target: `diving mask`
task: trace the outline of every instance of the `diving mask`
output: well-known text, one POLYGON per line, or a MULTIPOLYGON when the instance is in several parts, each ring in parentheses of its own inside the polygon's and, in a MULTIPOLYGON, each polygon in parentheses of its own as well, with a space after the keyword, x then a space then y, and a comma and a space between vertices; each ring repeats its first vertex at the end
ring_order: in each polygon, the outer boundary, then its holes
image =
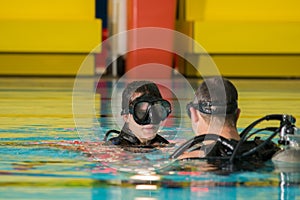
POLYGON ((196 103, 191 102, 187 104, 186 108, 188 116, 191 118, 190 108, 192 107, 198 110, 202 113, 207 114, 215 114, 213 115, 222 114, 232 114, 236 113, 237 109, 237 103, 236 101, 230 102, 220 102, 202 101, 204 102, 196 103))
POLYGON ((128 110, 130 114, 132 114, 134 119, 137 124, 141 125, 154 124, 158 124, 162 121, 166 119, 171 112, 171 105, 168 101, 161 98, 151 96, 146 94, 137 98, 132 102, 129 104, 129 108, 128 110))

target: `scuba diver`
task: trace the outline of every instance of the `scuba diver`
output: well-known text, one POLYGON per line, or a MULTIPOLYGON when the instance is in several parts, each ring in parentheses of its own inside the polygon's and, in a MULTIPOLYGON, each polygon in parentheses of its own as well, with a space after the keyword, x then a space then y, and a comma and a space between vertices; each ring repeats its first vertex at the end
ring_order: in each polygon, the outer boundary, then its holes
POLYGON ((296 132, 295 123, 295 117, 288 115, 268 115, 255 121, 247 127, 239 134, 237 130, 237 121, 240 114, 240 110, 238 106, 238 92, 234 85, 227 79, 220 77, 212 77, 205 80, 197 89, 194 100, 187 104, 187 112, 191 120, 193 132, 197 135, 181 145, 170 157, 172 159, 184 159, 199 158, 207 159, 211 158, 216 159, 226 160, 231 163, 242 160, 251 161, 268 161, 282 149, 276 144, 271 140, 276 136, 280 136, 278 143, 286 146, 290 143, 288 136, 292 135, 296 132), (279 127, 269 127, 261 129, 253 129, 256 125, 266 120, 276 120, 280 122, 279 127), (263 140, 259 137, 249 140, 255 135, 263 132, 271 132, 270 136, 263 140))
POLYGON ((166 146, 170 143, 157 133, 163 121, 168 117, 171 112, 171 104, 167 100, 163 99, 159 90, 155 83, 148 81, 135 81, 128 84, 122 94, 122 109, 121 114, 125 123, 121 131, 113 130, 108 131, 105 135, 104 140, 105 141, 104 145, 117 145, 127 150, 134 152, 148 151, 160 146, 166 146), (109 139, 108 138, 111 133, 117 133, 117 136, 109 139))

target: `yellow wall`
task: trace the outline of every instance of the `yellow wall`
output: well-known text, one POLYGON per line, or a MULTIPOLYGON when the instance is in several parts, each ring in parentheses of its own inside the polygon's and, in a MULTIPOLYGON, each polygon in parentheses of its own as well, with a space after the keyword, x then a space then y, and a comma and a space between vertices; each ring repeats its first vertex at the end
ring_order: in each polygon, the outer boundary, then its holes
MULTIPOLYGON (((229 55, 223 54, 225 55, 210 55, 218 68, 219 72, 224 76, 231 77, 272 77, 276 78, 285 77, 300 77, 300 56, 294 55, 241 55, 229 55)), ((185 61, 185 69, 182 69, 183 73, 188 76, 195 77, 200 75, 191 64, 185 61)), ((198 66, 201 72, 201 55, 197 54, 191 54, 187 56, 194 62, 198 62, 198 66)), ((217 74, 204 74, 207 75, 219 75, 217 74)))
MULTIPOLYGON (((95 18, 95 0, 89 0, 12 0, 10 1, 0 1, 0 74, 5 75, 76 75, 79 68, 86 55, 93 51, 93 53, 100 52, 99 48, 93 49, 101 43, 101 20, 95 18)), ((90 65, 85 64, 86 70, 86 75, 94 75, 94 62, 86 62, 90 65)))
POLYGON ((0 56, 0 74, 7 75, 34 75, 36 76, 40 75, 47 76, 59 75, 64 76, 75 76, 81 65, 84 61, 84 68, 81 75, 94 75, 94 68, 95 58, 93 55, 87 56, 87 54, 65 54, 61 53, 57 54, 36 54, 32 53, 28 54, 16 53, 2 53, 0 56))
POLYGON ((87 53, 93 50, 99 43, 101 35, 99 26, 101 26, 100 21, 96 20, 46 20, 4 20, 0 21, 2 30, 0 33, 0 51, 5 52, 31 52, 35 53, 40 52, 53 53, 87 53))
MULTIPOLYGON (((223 22, 219 21, 209 22, 206 21, 202 22, 194 22, 194 39, 206 49, 211 54, 237 53, 239 54, 243 53, 262 54, 295 54, 300 53, 300 22, 253 22, 231 21, 227 21, 223 22)), ((193 50, 196 52, 203 52, 196 49, 193 50)))
MULTIPOLYGON (((246 77, 246 76, 281 77, 300 77, 300 37, 300 1, 296 0, 278 1, 280 0, 267 0, 263 1, 255 0, 245 0, 247 1, 231 0, 226 1, 220 0, 179 0, 180 4, 179 14, 176 29, 190 36, 202 46, 212 56, 222 75, 246 77)), ((189 76, 200 76, 188 63, 184 68, 185 74, 189 76)), ((195 54, 194 57, 199 53, 204 51, 191 47, 189 54, 195 54)), ((200 58, 198 58, 199 62, 197 67, 201 67, 200 58)))
POLYGON ((21 20, 37 20, 35 19, 44 20, 93 20, 95 17, 95 0, 2 0, 0 3, 0 19, 7 20, 15 19, 16 20, 20 19, 21 20))
POLYGON ((186 2, 185 3, 184 17, 186 21, 244 21, 242 22, 251 21, 265 21, 269 22, 292 21, 300 21, 300 14, 299 10, 300 6, 300 2, 297 0, 284 0, 286 1, 278 0, 242 0, 244 1, 236 0, 182 0, 186 2))

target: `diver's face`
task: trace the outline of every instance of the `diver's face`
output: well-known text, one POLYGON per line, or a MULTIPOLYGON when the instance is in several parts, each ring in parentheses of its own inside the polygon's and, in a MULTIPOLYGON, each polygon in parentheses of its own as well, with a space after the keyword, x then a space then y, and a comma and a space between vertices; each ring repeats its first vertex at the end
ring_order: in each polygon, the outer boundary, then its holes
MULTIPOLYGON (((128 126, 129 128, 132 132, 142 143, 146 143, 148 141, 152 140, 157 135, 157 131, 158 131, 161 124, 161 122, 158 124, 152 124, 140 125, 136 123, 134 119, 132 114, 126 114, 128 115, 124 115, 124 119, 127 124, 128 122, 128 126)), ((141 93, 134 93, 131 100, 132 101, 138 97, 139 97, 143 94, 141 93)), ((147 107, 147 106, 144 107, 146 113, 147 107)))

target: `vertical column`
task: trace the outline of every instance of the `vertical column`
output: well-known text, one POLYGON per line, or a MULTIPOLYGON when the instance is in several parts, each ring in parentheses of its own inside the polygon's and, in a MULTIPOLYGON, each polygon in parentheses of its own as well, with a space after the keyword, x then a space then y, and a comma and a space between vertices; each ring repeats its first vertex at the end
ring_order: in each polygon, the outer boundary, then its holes
MULTIPOLYGON (((160 28, 165 28, 174 30, 175 24, 176 0, 128 0, 127 10, 128 22, 127 20, 129 30, 131 29, 147 27, 160 28)), ((127 54, 126 61, 126 72, 138 66, 144 65, 150 63, 164 65, 172 67, 173 63, 173 53, 158 49, 140 49, 138 50, 131 51, 127 54)), ((142 38, 143 36, 139 35, 135 35, 128 39, 128 46, 129 50, 133 48, 137 41, 138 40, 146 40, 149 38, 142 38)), ((168 74, 160 74, 152 70, 147 70, 147 77, 162 78, 169 78, 171 74, 170 75, 171 70, 168 74)), ((171 48, 173 45, 173 40, 169 39, 169 44, 171 48)), ((147 67, 151 67, 151 65, 147 65, 147 67)))

